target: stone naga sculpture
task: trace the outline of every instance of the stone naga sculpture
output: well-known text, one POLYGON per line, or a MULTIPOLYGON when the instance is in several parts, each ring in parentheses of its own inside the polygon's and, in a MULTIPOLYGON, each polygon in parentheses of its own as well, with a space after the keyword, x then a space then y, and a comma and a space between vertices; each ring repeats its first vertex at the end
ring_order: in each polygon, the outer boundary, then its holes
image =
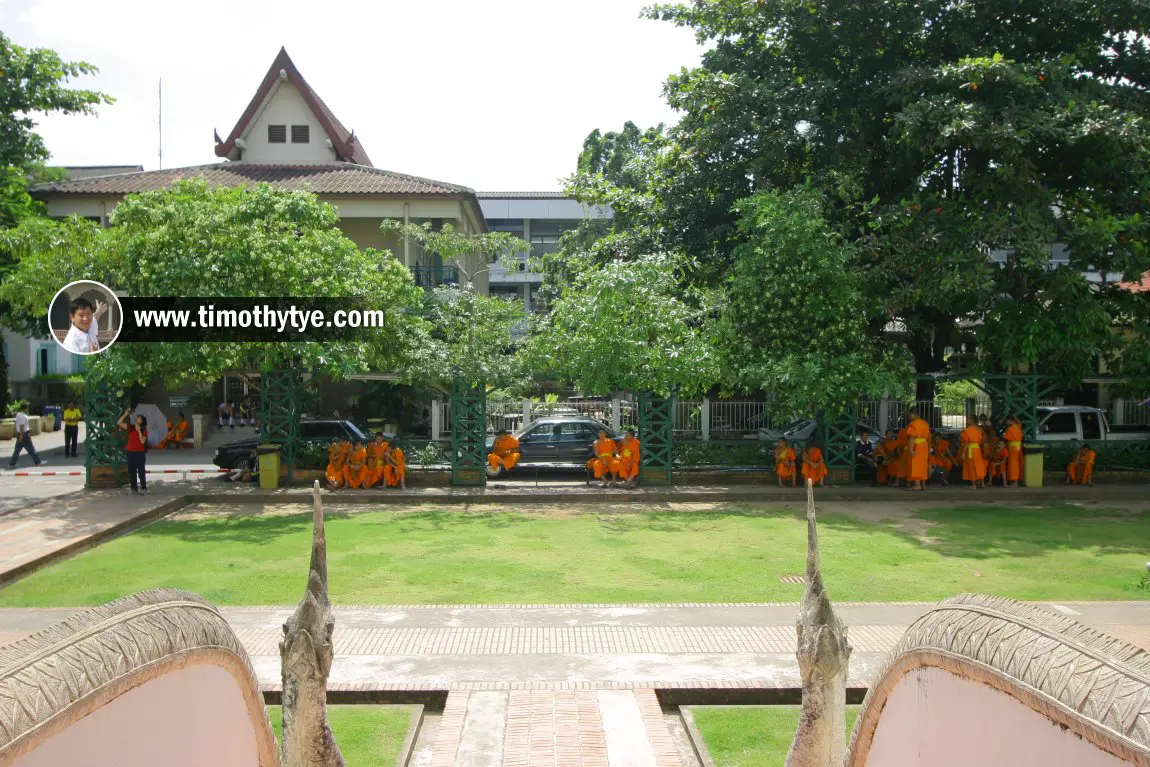
POLYGON ((280 644, 282 679, 282 715, 283 733, 281 749, 281 763, 283 767, 343 767, 344 760, 331 732, 326 713, 326 686, 334 654, 332 641, 334 620, 327 589, 327 572, 324 515, 319 485, 317 480, 313 487, 313 540, 307 588, 303 597, 293 614, 284 625, 284 637, 280 644))
POLYGON ((786 761, 787 767, 837 767, 842 764, 845 754, 846 680, 851 649, 847 641, 846 628, 835 614, 821 578, 815 505, 812 482, 807 480, 807 511, 808 545, 804 591, 797 623, 797 655, 802 681, 802 704, 799 725, 786 761))

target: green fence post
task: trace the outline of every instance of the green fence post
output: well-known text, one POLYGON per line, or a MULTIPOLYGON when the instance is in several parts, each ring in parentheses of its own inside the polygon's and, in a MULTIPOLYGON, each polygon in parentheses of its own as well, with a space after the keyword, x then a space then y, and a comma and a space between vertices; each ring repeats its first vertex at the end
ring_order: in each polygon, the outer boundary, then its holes
POLYGON ((641 392, 639 396, 639 438, 641 442, 640 484, 653 486, 670 485, 673 481, 673 430, 674 396, 662 398, 648 392, 641 392))
POLYGON ((484 385, 472 386, 457 377, 452 383, 451 402, 451 444, 452 484, 456 486, 486 486, 486 393, 484 385))
POLYGON ((281 451, 281 466, 286 466, 288 482, 293 481, 297 449, 300 443, 300 418, 301 414, 300 397, 303 383, 300 373, 297 369, 277 369, 263 372, 261 376, 260 403, 260 438, 262 444, 278 444, 281 451))
POLYGON ((853 483, 856 478, 856 455, 855 451, 856 435, 856 418, 857 406, 852 406, 832 420, 824 420, 822 426, 823 457, 829 473, 828 480, 833 483, 853 483))
POLYGON ((125 439, 118 427, 118 420, 128 405, 123 393, 106 382, 95 382, 89 379, 85 382, 84 392, 85 450, 86 488, 109 488, 127 485, 127 474, 125 452, 125 439))

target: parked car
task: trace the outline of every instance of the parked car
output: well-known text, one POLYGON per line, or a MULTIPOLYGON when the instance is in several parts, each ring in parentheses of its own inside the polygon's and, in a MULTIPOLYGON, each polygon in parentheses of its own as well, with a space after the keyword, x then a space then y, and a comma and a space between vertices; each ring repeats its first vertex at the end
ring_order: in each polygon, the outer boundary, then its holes
MULTIPOLYGON (((584 416, 573 415, 569 416, 553 416, 539 419, 524 429, 514 433, 520 444, 520 460, 517 466, 545 464, 551 466, 583 467, 592 456, 592 448, 600 431, 606 431, 612 439, 618 439, 622 436, 598 420, 584 416)), ((487 469, 488 478, 496 478, 506 472, 503 468, 493 469, 488 464, 487 469)), ((486 440, 487 452, 491 450, 495 437, 491 436, 486 440)))
MULTIPOLYGON (((357 426, 352 421, 333 419, 303 420, 300 424, 300 436, 302 441, 316 443, 329 443, 337 439, 368 442, 370 438, 357 426)), ((213 460, 214 464, 225 469, 239 469, 250 468, 251 456, 253 452, 260 443, 260 438, 250 438, 228 443, 217 448, 213 460)))
MULTIPOLYGON (((782 430, 759 428, 758 433, 760 441, 767 443, 774 443, 782 437, 790 443, 806 444, 814 439, 817 428, 817 420, 805 418, 794 421, 782 430)), ((871 435, 879 434, 873 426, 857 420, 855 434, 856 441, 863 431, 871 435)))
POLYGON ((1037 412, 1038 422, 1037 441, 1074 441, 1097 442, 1130 441, 1150 441, 1150 429, 1138 426, 1126 427, 1111 427, 1104 410, 1085 406, 1058 406, 1056 407, 1038 407, 1037 412))

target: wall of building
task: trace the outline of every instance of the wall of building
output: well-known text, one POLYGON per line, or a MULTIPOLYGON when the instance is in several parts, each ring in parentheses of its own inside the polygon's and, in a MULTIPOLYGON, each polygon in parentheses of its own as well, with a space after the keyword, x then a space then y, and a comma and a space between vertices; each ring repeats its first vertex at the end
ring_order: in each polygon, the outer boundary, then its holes
POLYGON ((374 248, 378 250, 387 250, 402 262, 403 256, 402 244, 397 236, 393 234, 384 235, 380 230, 381 218, 341 218, 338 223, 338 227, 353 241, 361 248, 374 248))
POLYGON ((267 99, 243 138, 246 145, 242 153, 242 161, 252 163, 324 164, 338 161, 335 152, 326 145, 327 137, 319 122, 308 107, 299 91, 289 82, 281 80, 267 99), (287 125, 287 143, 268 143, 268 125, 287 125), (291 143, 291 125, 309 125, 309 143, 291 143))

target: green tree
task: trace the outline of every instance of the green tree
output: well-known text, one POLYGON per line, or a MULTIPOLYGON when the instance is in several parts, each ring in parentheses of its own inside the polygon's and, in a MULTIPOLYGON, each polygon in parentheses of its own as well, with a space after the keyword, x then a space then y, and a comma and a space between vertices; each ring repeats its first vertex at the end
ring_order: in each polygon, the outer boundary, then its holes
POLYGON ((665 396, 676 390, 686 397, 708 390, 716 383, 716 364, 712 334, 713 300, 708 292, 683 286, 681 264, 673 257, 657 253, 628 262, 620 260, 588 267, 561 293, 530 343, 528 358, 537 374, 554 376, 568 382, 587 394, 608 395, 620 390, 649 391, 665 396))
POLYGON ((407 368, 408 376, 416 381, 447 387, 456 376, 474 386, 503 387, 512 385, 524 377, 517 352, 524 323, 524 311, 520 301, 480 293, 476 286, 496 263, 517 267, 517 255, 528 247, 521 239, 504 232, 470 233, 457 232, 449 223, 436 230, 429 224, 416 225, 388 219, 381 226, 381 232, 397 234, 420 245, 424 253, 456 267, 461 276, 460 285, 441 286, 425 295, 420 316, 426 321, 419 336, 411 341, 412 355, 407 368))
POLYGON ((408 341, 423 334, 417 310, 423 298, 406 269, 387 253, 358 247, 337 228, 338 212, 309 192, 276 190, 268 186, 211 189, 201 181, 185 181, 170 189, 128 196, 111 215, 108 229, 76 217, 62 221, 31 219, 4 234, 2 242, 18 256, 17 266, 0 288, 0 300, 8 300, 17 310, 32 313, 45 308, 61 285, 76 279, 98 279, 135 297, 192 296, 215 297, 258 297, 268 294, 307 297, 354 297, 384 311, 386 328, 352 341, 287 343, 117 343, 98 359, 91 372, 125 385, 161 378, 170 383, 214 380, 227 371, 292 366, 342 377, 373 371, 403 369, 413 351, 408 341), (394 328, 411 329, 411 336, 394 328))
POLYGON ((711 43, 699 67, 676 74, 666 83, 667 101, 683 115, 650 166, 648 189, 658 221, 648 226, 671 247, 681 247, 701 261, 705 278, 720 282, 741 241, 736 202, 764 189, 786 189, 808 182, 827 193, 829 222, 857 247, 850 263, 861 279, 869 334, 879 343, 892 318, 901 321, 920 373, 941 369, 945 350, 970 338, 980 344, 983 367, 994 372, 1025 365, 1072 380, 1091 369, 1099 353, 1120 361, 1125 373, 1136 374, 1146 359, 1132 346, 1145 340, 1143 333, 1115 333, 1115 326, 1137 326, 1124 295, 1089 285, 1082 274, 1092 269, 1131 279, 1149 269, 1144 193, 1150 178, 1150 44, 1150 13, 1140 0, 1069 0, 1035 6, 991 0, 908 2, 710 0, 653 7, 648 15, 694 29, 701 42, 711 43), (1051 245, 1069 248, 1067 268, 1050 269, 1051 245))
POLYGON ((865 299, 850 265, 855 251, 824 219, 822 197, 815 189, 799 188, 789 193, 763 192, 738 204, 740 242, 727 280, 719 333, 719 346, 724 378, 748 390, 769 390, 783 407, 807 416, 838 416, 865 394, 879 394, 901 388, 909 377, 909 362, 891 353, 882 353, 867 335, 865 299))

